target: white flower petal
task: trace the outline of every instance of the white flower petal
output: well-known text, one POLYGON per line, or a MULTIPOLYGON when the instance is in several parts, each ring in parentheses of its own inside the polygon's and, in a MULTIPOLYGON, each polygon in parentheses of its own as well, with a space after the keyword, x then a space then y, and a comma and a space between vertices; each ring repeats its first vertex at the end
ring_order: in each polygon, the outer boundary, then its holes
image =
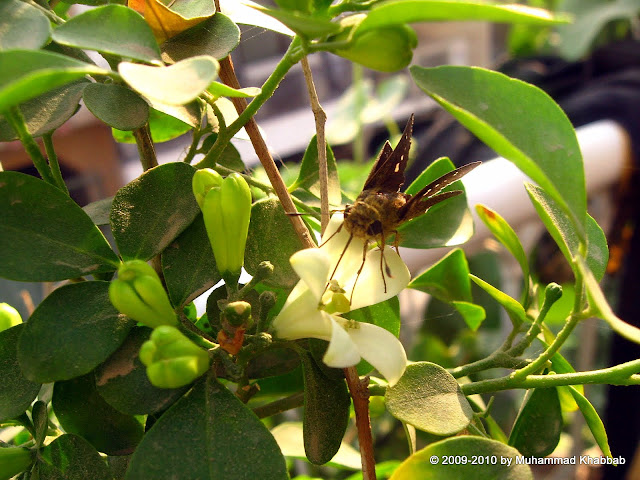
POLYGON ((295 339, 312 337, 330 341, 333 327, 330 319, 325 318, 326 314, 317 309, 317 300, 311 290, 306 289, 293 301, 287 303, 273 321, 272 327, 275 331, 277 337, 284 339, 295 339))
POLYGON ((297 252, 291 256, 290 262, 294 270, 305 284, 306 284, 313 293, 316 299, 316 308, 325 290, 329 274, 330 264, 330 260, 326 251, 316 248, 309 248, 297 252))
POLYGON ((353 290, 352 310, 375 304, 393 297, 405 288, 410 281, 411 275, 406 265, 392 247, 386 246, 384 250, 384 257, 381 270, 381 250, 377 248, 370 250, 367 255, 363 269, 357 281, 355 275, 350 279, 343 288, 349 293, 353 290))
POLYGON ((355 344, 361 356, 372 365, 386 378, 390 385, 394 385, 400 378, 406 369, 407 359, 405 351, 400 341, 391 333, 381 327, 375 325, 362 322, 358 322, 357 328, 349 328, 350 324, 347 320, 344 320, 347 330, 348 335, 355 344))
POLYGON ((334 214, 331 219, 323 236, 323 242, 320 249, 326 251, 330 260, 330 267, 329 276, 336 270, 331 279, 337 280, 342 286, 345 281, 354 276, 362 264, 365 240, 351 235, 343 225, 343 214, 334 214), (336 263, 339 267, 336 269, 336 263))
POLYGON ((326 365, 336 368, 344 368, 356 365, 360 360, 361 357, 357 347, 352 340, 349 334, 336 320, 343 320, 338 317, 334 317, 324 313, 325 316, 329 318, 332 324, 332 332, 330 342, 328 348, 323 357, 323 360, 326 365))

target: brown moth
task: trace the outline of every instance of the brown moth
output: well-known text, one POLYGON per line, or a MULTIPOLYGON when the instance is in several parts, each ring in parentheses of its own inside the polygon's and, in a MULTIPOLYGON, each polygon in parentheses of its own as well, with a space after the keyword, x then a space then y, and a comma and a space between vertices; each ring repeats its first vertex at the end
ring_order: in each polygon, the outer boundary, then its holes
MULTIPOLYGON (((364 258, 370 244, 374 241, 383 251, 388 237, 395 234, 394 246, 398 249, 398 228, 403 224, 426 213, 429 208, 436 204, 463 193, 459 190, 438 193, 479 165, 481 162, 470 163, 447 173, 429 184, 413 195, 399 192, 405 180, 404 173, 409 155, 414 118, 413 114, 407 123, 400 141, 394 150, 387 141, 384 146, 365 182, 363 189, 352 205, 346 205, 343 225, 350 235, 339 261, 354 237, 364 239, 363 262, 357 275, 361 272, 364 265, 364 258)), ((383 265, 384 259, 382 254, 380 262, 380 268, 386 292, 386 283, 383 265)), ((387 276, 391 276, 387 266, 387 276)))

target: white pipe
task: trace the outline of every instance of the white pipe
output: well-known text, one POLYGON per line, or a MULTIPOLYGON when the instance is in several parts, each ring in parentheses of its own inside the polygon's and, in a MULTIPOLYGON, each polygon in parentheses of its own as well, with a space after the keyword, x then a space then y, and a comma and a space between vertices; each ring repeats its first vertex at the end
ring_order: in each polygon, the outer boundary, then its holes
MULTIPOLYGON (((467 175, 462 180, 466 190, 468 202, 474 218, 475 232, 471 240, 462 246, 468 254, 477 250, 490 233, 484 224, 476 215, 474 205, 481 203, 493 209, 506 219, 514 229, 537 216, 524 187, 524 182, 531 181, 514 164, 503 158, 497 158, 485 162, 467 175)), ((584 161, 587 191, 590 196, 611 186, 620 178, 624 167, 630 164, 630 141, 626 132, 622 127, 613 121, 603 120, 581 127, 576 130, 578 140, 584 161)), ((451 248, 443 248, 424 250, 402 248, 401 255, 411 271, 415 273, 423 270, 441 258, 451 248)))

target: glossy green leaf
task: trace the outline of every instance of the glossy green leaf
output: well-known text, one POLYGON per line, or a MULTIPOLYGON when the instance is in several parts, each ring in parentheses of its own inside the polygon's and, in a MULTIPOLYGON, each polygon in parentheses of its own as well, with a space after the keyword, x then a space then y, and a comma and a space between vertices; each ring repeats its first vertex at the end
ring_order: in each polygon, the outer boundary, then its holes
POLYGON ((467 427, 473 416, 472 408, 466 399, 454 377, 439 365, 428 362, 416 362, 408 365, 406 371, 396 384, 387 388, 385 398, 387 408, 392 415, 402 421, 410 424, 423 431, 437 435, 452 435, 467 427))
POLYGON ((138 356, 141 345, 148 340, 152 330, 145 327, 134 327, 125 341, 110 357, 95 370, 95 381, 98 394, 110 405, 124 414, 133 415, 151 414, 166 409, 185 393, 188 387, 176 389, 164 389, 153 386, 148 379, 145 366, 141 362, 138 356))
POLYGON ((4 111, 11 107, 25 102, 58 87, 82 78, 86 75, 107 75, 108 71, 98 67, 60 54, 37 50, 11 50, 0 52, 0 111, 4 111))
POLYGON ((51 34, 51 27, 48 18, 40 11, 35 7, 19 0, 4 0, 0 5, 0 50, 21 49, 29 49, 36 50, 45 45, 51 34))
POLYGON ((290 29, 299 35, 308 39, 312 39, 336 33, 341 29, 340 25, 322 17, 307 15, 297 12, 292 12, 281 10, 269 9, 256 5, 253 7, 261 12, 273 17, 290 29))
POLYGON ((459 249, 454 249, 426 271, 410 282, 409 287, 429 294, 445 302, 450 302, 454 300, 472 302, 471 285, 469 279, 469 270, 467 261, 463 250, 459 249))
POLYGON ((624 321, 615 315, 607 301, 598 283, 590 269, 583 259, 577 257, 576 261, 578 269, 582 275, 590 307, 594 315, 605 320, 614 331, 620 335, 635 343, 640 344, 640 328, 632 325, 624 321))
POLYGON ((143 425, 133 416, 123 414, 112 407, 97 392, 93 373, 70 380, 55 383, 53 392, 52 405, 57 418, 66 432, 77 434, 85 439, 101 452, 112 455, 128 455, 133 451, 144 435, 143 425))
MULTIPOLYGON (((89 81, 81 80, 55 89, 21 104, 19 108, 25 120, 26 126, 30 134, 37 137, 53 131, 61 126, 78 111, 84 88, 89 85, 89 81)), ((0 115, 0 141, 9 141, 17 139, 15 132, 6 120, 0 115)))
POLYGON ((616 0, 604 2, 600 0, 565 0, 560 4, 563 11, 573 14, 575 18, 573 22, 567 25, 558 26, 559 43, 558 48, 561 55, 570 60, 576 60, 588 53, 590 48, 597 37, 610 22, 617 20, 627 20, 631 22, 635 21, 640 10, 640 6, 636 0, 616 0))
MULTIPOLYGON (((293 185, 289 187, 292 190, 296 188, 302 188, 307 190, 319 198, 320 196, 320 190, 318 166, 318 154, 317 137, 314 135, 311 139, 304 154, 299 171, 298 176, 293 185)), ((340 185, 335 157, 330 145, 326 143, 326 154, 328 173, 329 201, 329 205, 341 205, 342 195, 341 197, 340 185)))
POLYGON ((517 324, 528 321, 524 307, 519 302, 500 290, 494 287, 480 278, 470 274, 470 279, 492 297, 506 310, 513 322, 517 324))
POLYGON ((0 276, 19 281, 54 281, 116 270, 119 261, 100 231, 79 206, 59 189, 37 178, 17 172, 6 171, 0 173, 0 249, 0 276))
POLYGON ((150 99, 171 105, 184 105, 196 99, 216 78, 219 66, 217 60, 209 56, 199 56, 186 59, 169 66, 157 67, 125 62, 119 64, 118 71, 124 80, 135 90, 150 99))
POLYGON ((400 0, 392 2, 382 2, 374 5, 368 13, 366 18, 359 26, 355 33, 357 35, 369 30, 376 29, 387 26, 416 22, 479 20, 494 22, 507 23, 523 23, 535 25, 550 25, 558 23, 566 23, 569 19, 559 16, 554 16, 551 12, 541 9, 515 4, 505 5, 486 3, 474 1, 420 0, 400 0))
POLYGON ((149 170, 119 190, 114 197, 111 213, 111 223, 112 231, 121 255, 125 260, 134 259, 148 260, 165 249, 181 233, 191 224, 200 211, 193 195, 191 183, 195 169, 189 165, 178 162, 160 165, 149 170))
POLYGON ((141 98, 138 94, 123 86, 115 84, 106 84, 94 83, 89 85, 84 89, 83 96, 84 105, 99 119, 111 127, 122 130, 132 130, 141 127, 146 124, 149 118, 149 106, 145 100, 141 98))
POLYGON ((165 281, 172 303, 177 306, 181 306, 190 302, 194 298, 210 288, 220 281, 221 277, 216 268, 215 260, 203 221, 202 215, 198 215, 191 225, 168 246, 162 254, 162 264, 165 281))
POLYGON ((507 223, 505 219, 496 212, 487 206, 479 204, 475 206, 477 214, 493 234, 507 249, 515 258, 518 262, 522 270, 524 278, 529 278, 529 268, 527 256, 517 235, 511 226, 507 223))
POLYGON ((471 478, 475 480, 534 480, 533 474, 527 464, 516 464, 516 457, 520 457, 520 452, 498 441, 475 436, 458 436, 433 443, 411 456, 401 464, 389 480, 408 480, 423 479, 456 480, 471 478), (456 455, 470 460, 466 463, 450 462, 446 464, 442 461, 444 457, 455 459, 456 455), (471 463, 470 454, 488 461, 482 464, 471 463))
POLYGON ((256 87, 250 87, 238 89, 235 89, 224 84, 219 82, 214 82, 209 86, 208 91, 217 97, 225 96, 229 97, 248 98, 257 96, 261 91, 261 89, 256 87))
POLYGON ((20 324, 0 332, 0 378, 2 378, 2 389, 0 389, 0 422, 16 417, 23 413, 31 404, 36 397, 40 389, 40 384, 32 382, 25 377, 20 367, 17 357, 17 345, 20 335, 24 329, 25 324, 20 324))
POLYGON ((82 207, 85 212, 91 219, 96 225, 100 226, 109 224, 109 216, 113 199, 113 197, 109 197, 104 199, 93 202, 82 207))
POLYGON ((36 434, 34 439, 38 448, 42 446, 48 432, 49 424, 49 414, 47 405, 43 400, 38 400, 33 404, 31 414, 32 420, 36 434))
POLYGON ((112 478, 106 463, 92 445, 81 437, 71 434, 64 434, 57 438, 39 452, 38 459, 35 469, 36 477, 34 472, 30 478, 37 478, 41 480, 85 480, 90 478, 94 480, 111 480, 112 478))
MULTIPOLYGON (((555 200, 544 189, 532 184, 525 184, 526 190, 539 216, 572 268, 575 273, 577 268, 573 260, 575 256, 580 255, 579 234, 572 225, 568 217, 555 200)), ((598 280, 604 276, 609 254, 605 235, 601 228, 591 216, 587 215, 586 231, 587 249, 587 264, 598 280)))
MULTIPOLYGON (((278 443, 284 457, 302 460, 307 460, 303 442, 303 427, 302 423, 294 422, 282 422, 270 431, 278 443)), ((356 470, 361 469, 361 463, 360 452, 347 443, 342 443, 339 450, 327 465, 344 469, 356 470)))
POLYGON ((340 447, 348 424, 351 399, 344 379, 329 378, 320 369, 311 355, 302 355, 302 360, 304 379, 304 407, 303 430, 304 446, 307 459, 313 464, 320 465, 327 463, 334 457, 340 447))
POLYGON ((250 274, 254 274, 260 262, 268 260, 274 265, 274 272, 264 283, 268 285, 283 287, 291 287, 297 283, 298 279, 289 262, 291 255, 303 247, 281 205, 275 198, 270 198, 253 203, 245 254, 245 268, 250 274), (263 239, 271 239, 267 243, 263 239))
POLYGON ((453 301, 452 304, 460 314, 461 314, 467 325, 472 331, 476 331, 480 326, 486 317, 486 313, 483 307, 470 302, 458 301, 453 301))
POLYGON ((217 13, 210 18, 190 28, 171 38, 162 44, 162 58, 167 62, 176 62, 191 57, 203 55, 208 55, 220 60, 227 56, 240 42, 240 31, 236 24, 226 16, 221 13, 217 13))
POLYGON ((274 438, 253 413, 233 394, 213 378, 205 378, 161 417, 147 433, 132 457, 125 480, 151 480, 173 478, 191 478, 200 480, 230 478, 237 480, 254 480, 258 479, 283 480, 288 478, 285 462, 274 438))
POLYGON ((53 39, 60 44, 83 49, 93 50, 136 60, 150 62, 158 62, 160 58, 160 51, 150 28, 141 16, 132 9, 121 5, 106 5, 98 8, 91 9, 72 17, 66 22, 55 29, 53 33, 53 39))
POLYGON ((586 423, 589 428, 602 452, 608 457, 613 457, 608 443, 608 437, 603 423, 594 407, 583 394, 576 387, 581 387, 583 386, 566 386, 569 390, 584 417, 586 423))
POLYGON ((27 322, 18 345, 18 358, 24 373, 30 379, 44 383, 69 379, 88 373, 101 363, 121 345, 134 323, 116 310, 111 304, 108 294, 109 282, 97 281, 87 281, 63 286, 55 290, 40 303, 27 322))
POLYGON ((586 197, 584 173, 581 154, 573 126, 559 106, 544 92, 536 87, 496 72, 474 67, 448 66, 429 68, 414 66, 410 70, 416 84, 454 116, 461 123, 500 155, 510 160, 528 176, 546 190, 570 217, 579 237, 584 237, 586 228, 586 197))
MULTIPOLYGON (((467 241, 473 234, 474 229, 472 217, 467 205, 466 195, 464 193, 433 206, 423 215, 402 225, 399 229, 400 245, 409 248, 429 248, 458 245, 467 241)), ((448 158, 440 158, 432 163, 405 191, 409 194, 415 194, 425 186, 455 168, 453 164, 448 158)), ((461 182, 456 182, 442 191, 458 190, 465 191, 461 182)))
MULTIPOLYGON (((178 137, 191 130, 193 126, 180 119, 176 118, 177 115, 183 116, 177 112, 173 115, 164 113, 152 108, 149 113, 149 126, 151 133, 152 140, 156 143, 160 143, 168 141, 178 137)), ((114 139, 118 142, 135 144, 136 140, 131 131, 124 131, 116 129, 112 129, 114 139)), ((186 110, 182 113, 188 113, 186 110)))
POLYGON ((525 457, 544 457, 552 453, 558 444, 563 426, 561 408, 557 390, 554 386, 550 388, 538 388, 528 391, 509 437, 509 444, 515 448, 525 457))

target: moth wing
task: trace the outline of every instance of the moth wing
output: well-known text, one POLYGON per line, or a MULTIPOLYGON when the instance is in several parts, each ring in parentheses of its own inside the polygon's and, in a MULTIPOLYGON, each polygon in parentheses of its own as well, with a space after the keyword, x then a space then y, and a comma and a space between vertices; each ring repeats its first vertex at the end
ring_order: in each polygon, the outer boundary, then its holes
POLYGON ((392 149, 389 143, 386 142, 365 183, 363 190, 372 190, 384 193, 389 192, 398 192, 404 182, 404 173, 408 159, 414 120, 414 115, 412 114, 408 121, 401 138, 396 148, 392 149))

